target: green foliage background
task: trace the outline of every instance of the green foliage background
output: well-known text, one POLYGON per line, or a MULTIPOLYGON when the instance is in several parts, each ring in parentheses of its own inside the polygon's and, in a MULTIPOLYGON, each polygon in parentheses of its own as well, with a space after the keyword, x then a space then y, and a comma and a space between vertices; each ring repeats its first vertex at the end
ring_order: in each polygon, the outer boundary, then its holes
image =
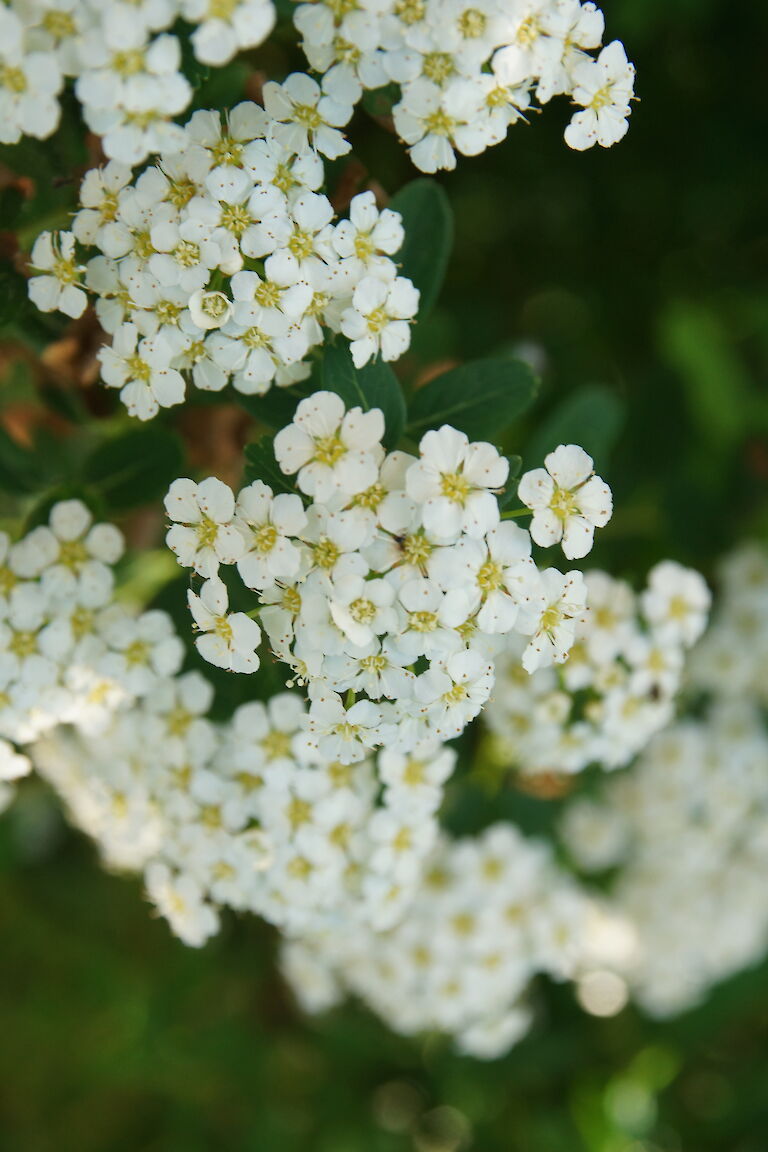
MULTIPOLYGON (((64 826, 45 797, 31 789, 0 827, 0 1152, 460 1152, 765 1152, 768 1147, 768 966, 743 974, 719 989, 705 1005, 677 1020, 657 1025, 630 1008, 607 1022, 586 1017, 569 990, 542 983, 535 991, 539 1019, 531 1035, 505 1059, 488 1065, 458 1058, 441 1039, 400 1040, 354 1004, 314 1022, 300 1017, 274 970, 275 935, 255 922, 228 919, 223 935, 200 953, 184 949, 148 912, 137 883, 103 873, 91 847, 64 826)), ((637 66, 639 99, 627 139, 612 151, 571 154, 560 140, 567 109, 552 106, 511 132, 508 142, 441 179, 457 220, 455 246, 443 294, 417 331, 409 366, 502 354, 517 344, 539 344, 546 356, 541 398, 509 446, 530 467, 565 434, 587 444, 614 490, 618 512, 595 552, 594 562, 636 580, 663 555, 694 563, 711 577, 718 555, 747 534, 765 538, 768 524, 768 311, 763 53, 768 17, 764 4, 733 5, 726 0, 605 0, 609 34, 621 37, 637 66)), ((114 465, 103 438, 126 428, 107 411, 98 436, 85 427, 76 449, 42 432, 35 463, 3 432, 0 447, 2 514, 17 511, 7 494, 59 490, 75 472, 96 485, 114 465)), ((0 198, 0 225, 28 244, 40 228, 61 223, 74 193, 52 175, 76 170, 84 158, 73 111, 46 150, 3 150, 2 161, 39 180, 39 194, 30 204, 6 189, 0 198)), ((414 175, 395 141, 360 113, 353 129, 354 147, 372 175, 392 194, 414 175)), ((26 307, 11 266, 0 273, 0 315, 8 334, 39 350, 65 326, 26 307)), ((551 804, 504 795, 491 801, 468 793, 468 811, 451 813, 458 828, 504 812, 533 827, 548 822, 551 804)), ((141 445, 157 492, 177 473, 181 447, 172 416, 141 445)), ((243 91, 244 73, 238 65, 207 81, 199 102, 235 101, 243 91)), ((271 74, 285 73, 298 60, 287 36, 252 59, 271 74)), ((4 400, 27 397, 29 382, 21 361, 5 374, 4 400)), ((54 391, 46 400, 75 424, 84 418, 75 395, 54 391)), ((163 585, 169 572, 153 560, 131 577, 149 587, 163 585)), ((118 513, 130 499, 130 484, 116 479, 102 498, 118 513)), ((160 599, 171 604, 178 587, 169 585, 160 599)))

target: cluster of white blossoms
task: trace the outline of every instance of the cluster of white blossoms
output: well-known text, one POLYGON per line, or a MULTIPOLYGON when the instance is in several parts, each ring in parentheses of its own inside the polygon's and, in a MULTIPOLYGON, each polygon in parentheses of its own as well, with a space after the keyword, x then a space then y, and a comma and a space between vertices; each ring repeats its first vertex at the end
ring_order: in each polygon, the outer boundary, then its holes
POLYGON ((392 110, 396 132, 407 145, 414 165, 427 173, 456 167, 456 152, 473 156, 504 140, 510 125, 524 118, 535 102, 541 105, 558 95, 570 96, 577 109, 564 133, 567 144, 577 150, 616 144, 626 134, 634 87, 634 71, 620 42, 613 41, 598 53, 604 34, 604 15, 593 3, 574 0, 313 0, 298 5, 294 17, 310 67, 323 74, 322 85, 343 93, 348 106, 358 102, 363 92, 397 84, 399 94, 392 110))
POLYGON ((639 1003, 654 1016, 673 1015, 698 1003, 714 983, 763 958, 768 950, 768 897, 764 880, 768 866, 768 735, 764 715, 768 658, 768 552, 757 546, 745 546, 728 558, 721 570, 721 599, 712 626, 690 658, 686 679, 696 701, 703 689, 709 698, 698 718, 682 721, 657 736, 630 771, 608 781, 596 798, 578 798, 567 810, 561 830, 575 861, 587 872, 618 869, 607 893, 613 907, 633 928, 637 943, 620 969, 639 1003))
POLYGON ((0 11, 0 142, 15 143, 24 135, 47 139, 57 128, 60 116, 59 98, 67 78, 74 79, 74 90, 89 129, 101 136, 106 155, 125 164, 139 164, 151 153, 182 142, 181 129, 172 121, 190 105, 194 91, 182 70, 182 46, 179 37, 167 31, 180 19, 193 26, 191 48, 198 61, 208 65, 224 65, 241 50, 263 43, 275 23, 275 9, 271 0, 6 0, 0 11))
POLYGON ((73 822, 96 840, 109 867, 144 873, 148 895, 187 945, 198 946, 219 929, 221 907, 256 913, 289 933, 320 932, 343 925, 352 935, 363 928, 384 929, 396 922, 410 902, 437 836, 436 812, 442 800, 442 784, 453 770, 455 754, 435 741, 421 744, 409 757, 389 749, 352 766, 321 755, 306 734, 306 707, 299 693, 285 693, 241 706, 227 724, 213 724, 208 716, 213 688, 196 671, 162 681, 147 697, 118 714, 107 730, 84 736, 58 730, 31 749, 35 765, 62 797, 73 822))
MULTIPOLYGON (((184 400, 187 385, 217 393, 229 384, 246 395, 263 395, 273 383, 287 386, 309 375, 308 353, 330 332, 344 334, 358 368, 379 354, 387 361, 398 359, 410 344, 410 324, 418 309, 419 293, 393 261, 405 237, 399 213, 378 207, 370 190, 353 197, 348 218, 335 223, 332 204, 320 190, 325 174, 319 150, 335 156, 346 143, 337 131, 332 138, 281 111, 296 86, 315 82, 296 74, 283 86, 265 85, 266 110, 251 101, 240 104, 223 120, 218 111, 195 112, 175 143, 133 181, 131 168, 113 161, 86 174, 71 232, 41 235, 32 249, 29 294, 38 308, 79 317, 93 294, 98 317, 112 344, 99 351, 103 384, 118 391, 129 412, 143 421, 184 400)), ((322 96, 318 115, 327 113, 322 96)))
POLYGON ((711 595, 701 575, 672 561, 663 561, 650 572, 646 589, 638 596, 627 583, 598 570, 585 573, 588 609, 576 629, 576 640, 563 666, 544 668, 527 677, 520 667, 520 642, 514 637, 498 663, 498 688, 483 714, 492 735, 489 751, 494 761, 524 773, 576 773, 594 763, 610 770, 625 766, 673 717, 675 699, 683 681, 685 654, 705 630, 711 595))
POLYGON ((283 947, 282 968, 301 1005, 311 1013, 328 1009, 346 994, 358 996, 393 1029, 408 1035, 439 1030, 450 1035, 462 1052, 487 1060, 503 1055, 528 1029, 533 1018, 525 999, 531 979, 540 972, 558 981, 569 979, 594 960, 594 942, 602 930, 601 908, 556 863, 550 846, 542 841, 526 840, 512 825, 499 823, 477 837, 455 840, 442 836, 428 862, 425 877, 405 918, 389 932, 326 933, 288 941, 283 947))
MULTIPOLYGON (((90 512, 79 500, 66 500, 53 505, 48 523, 34 528, 14 544, 5 533, 0 534, 0 782, 5 784, 27 773, 29 764, 13 745, 27 745, 57 725, 65 724, 89 731, 101 729, 120 705, 154 690, 159 677, 177 672, 184 650, 165 612, 151 611, 137 615, 115 602, 113 566, 124 551, 121 533, 112 524, 94 524, 90 512)), ((6 786, 1 793, 6 800, 11 796, 6 786)))
POLYGON ((308 733, 322 756, 353 764, 378 746, 409 752, 423 741, 457 737, 488 701, 494 684, 494 658, 511 633, 523 637, 521 663, 528 673, 566 659, 588 593, 580 571, 539 570, 532 558, 530 533, 513 523, 502 521, 497 497, 507 483, 509 464, 490 443, 471 441, 447 424, 422 436, 418 458, 401 451, 384 454, 382 411, 346 407, 337 393, 319 392, 300 402, 293 421, 276 435, 273 450, 282 473, 296 477, 297 492, 276 493, 259 479, 236 495, 218 479, 174 481, 165 500, 172 524, 166 540, 182 565, 193 569, 204 583, 188 595, 202 656, 216 665, 238 671, 256 671, 262 628, 273 652, 308 689, 308 733), (255 595, 251 612, 229 612, 227 590, 219 566, 235 566, 242 584, 255 595))

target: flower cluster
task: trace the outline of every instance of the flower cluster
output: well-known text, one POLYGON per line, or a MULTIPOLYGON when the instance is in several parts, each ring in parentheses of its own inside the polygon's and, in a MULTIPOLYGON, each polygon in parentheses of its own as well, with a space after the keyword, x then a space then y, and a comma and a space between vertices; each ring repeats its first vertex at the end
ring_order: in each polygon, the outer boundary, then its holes
POLYGON ((579 865, 588 872, 619 868, 608 894, 614 908, 633 928, 638 943, 621 968, 641 1006, 658 1017, 681 1012, 701 1000, 712 984, 761 959, 768 950, 768 903, 764 879, 768 863, 768 736, 764 716, 768 646, 768 552, 749 545, 729 557, 722 568, 722 596, 712 626, 690 658, 686 679, 693 691, 709 693, 708 707, 696 719, 684 720, 656 737, 629 773, 610 779, 595 799, 579 798, 568 807, 562 826, 564 840, 579 865))
POLYGON ((436 811, 442 799, 442 784, 453 769, 455 754, 435 742, 422 744, 409 756, 388 750, 353 766, 322 757, 306 735, 306 709, 299 693, 281 693, 264 703, 256 701, 241 706, 228 724, 213 725, 208 715, 212 698, 211 685, 195 671, 161 681, 149 696, 119 713, 107 730, 83 737, 58 730, 31 750, 35 765, 62 797, 74 822, 96 840, 109 867, 143 872, 149 896, 183 942, 197 947, 218 930, 220 907, 256 913, 290 933, 319 932, 344 924, 352 934, 362 928, 383 929, 394 923, 409 904, 437 835, 436 811))
POLYGON ((74 89, 88 127, 103 138, 105 154, 128 165, 142 162, 150 153, 179 143, 183 138, 173 119, 189 106, 194 91, 182 71, 181 40, 167 31, 181 18, 194 26, 190 44, 197 59, 206 65, 224 65, 240 50, 261 44, 273 27, 276 12, 271 0, 7 0, 0 12, 0 140, 15 144, 24 134, 46 139, 56 130, 60 115, 59 96, 67 78, 74 78, 74 89))
MULTIPOLYGON (((372 191, 353 197, 349 218, 335 223, 331 202, 319 191, 325 174, 318 148, 337 155, 344 138, 330 144, 321 130, 281 121, 281 100, 313 99, 303 86, 318 87, 306 76, 264 88, 267 110, 251 102, 240 104, 223 120, 218 112, 197 111, 172 145, 133 182, 130 168, 114 161, 85 175, 71 233, 40 235, 33 248, 29 294, 39 309, 79 316, 87 306, 87 291, 95 296, 98 319, 113 341, 100 352, 102 382, 118 391, 129 412, 144 420, 184 399, 187 384, 216 393, 230 383, 242 394, 263 395, 273 383, 286 386, 309 375, 308 351, 322 342, 327 330, 347 336, 358 368, 380 353, 384 360, 395 360, 407 349, 420 295, 408 279, 399 276, 393 258, 403 243, 403 225, 396 211, 378 209, 372 191), (79 247, 90 254, 84 264, 78 255, 79 247)), ((322 97, 317 118, 327 114, 322 97)))
POLYGON ((569 95, 578 108, 564 134, 569 147, 582 150, 597 144, 608 148, 626 135, 634 84, 634 71, 620 42, 614 41, 594 56, 603 39, 604 16, 594 3, 569 0, 383 0, 359 2, 314 0, 299 4, 293 19, 303 38, 303 48, 312 68, 323 73, 323 86, 343 87, 349 104, 358 101, 363 91, 397 84, 399 93, 392 111, 395 128, 418 169, 428 172, 456 167, 456 152, 473 156, 505 139, 509 126, 524 118, 534 100, 543 105, 556 95, 569 95))
POLYGON ((296 476, 297 492, 274 493, 262 480, 254 481, 236 496, 218 479, 174 481, 165 502, 172 525, 166 540, 182 565, 193 569, 204 581, 199 593, 189 590, 190 607, 201 634, 196 642, 204 658, 220 666, 244 672, 258 668, 259 619, 274 652, 309 689, 309 732, 322 755, 349 763, 364 759, 369 750, 384 746, 408 752, 424 740, 445 740, 459 735, 489 699, 494 681, 494 656, 511 632, 525 638, 521 662, 527 672, 565 659, 587 600, 581 572, 540 571, 532 559, 529 532, 501 519, 497 497, 508 479, 508 463, 490 443, 470 443, 466 435, 446 425, 422 436, 418 458, 397 450, 386 455, 380 443, 385 428, 381 410, 349 409, 335 393, 319 392, 300 402, 293 422, 277 434, 273 448, 282 473, 296 476), (219 566, 235 565, 242 584, 256 595, 251 613, 228 612, 228 595, 219 566))
MULTIPOLYGON (((609 770, 624 766, 672 719, 675 698, 682 684, 685 654, 704 631, 710 600, 708 588, 699 574, 667 560, 650 571, 647 587, 638 597, 627 583, 596 570, 585 574, 588 610, 577 626, 576 640, 562 668, 543 668, 530 677, 520 673, 520 644, 514 637, 498 663, 499 691, 483 713, 492 734, 491 753, 494 760, 527 773, 548 772, 575 773, 596 762, 609 770)), ((530 529, 536 539, 536 516, 530 529)))
POLYGON ((584 962, 586 942, 595 926, 598 909, 577 884, 556 865, 550 848, 542 841, 527 840, 510 824, 495 824, 478 837, 459 840, 441 839, 430 858, 425 878, 403 922, 385 934, 361 930, 349 935, 333 931, 286 942, 283 951, 283 971, 306 1010, 318 1012, 335 1004, 345 992, 359 997, 397 1031, 407 1034, 438 1030, 452 1035, 461 1051, 483 1059, 499 1057, 528 1030, 532 1016, 523 999, 532 978, 542 972, 559 981, 572 977, 584 962))
POLYGON ((94 524, 86 506, 75 499, 54 504, 47 523, 34 528, 15 544, 3 533, 0 538, 0 781, 7 782, 27 773, 28 766, 11 744, 25 745, 61 723, 87 730, 103 728, 118 705, 152 691, 159 677, 177 672, 184 651, 165 612, 149 611, 137 616, 114 601, 113 566, 123 553, 122 534, 111 524, 94 524))

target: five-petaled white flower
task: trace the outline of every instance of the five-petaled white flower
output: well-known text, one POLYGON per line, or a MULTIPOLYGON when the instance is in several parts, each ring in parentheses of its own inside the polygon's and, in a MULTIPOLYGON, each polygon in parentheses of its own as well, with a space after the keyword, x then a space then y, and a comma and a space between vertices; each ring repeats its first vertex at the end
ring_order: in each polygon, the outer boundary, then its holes
POLYGON ((612 513, 612 499, 610 487, 600 478, 594 475, 592 458, 581 448, 575 445, 561 445, 545 458, 545 467, 527 472, 521 478, 518 488, 518 495, 522 503, 534 511, 529 533, 538 545, 545 547, 561 542, 564 555, 570 559, 582 558, 591 551, 595 528, 607 525, 612 513))
POLYGON ((195 640, 196 647, 205 660, 216 666, 233 672, 252 673, 258 669, 260 662, 256 652, 261 640, 261 631, 255 620, 241 612, 229 613, 227 588, 220 579, 214 577, 204 582, 199 595, 189 589, 188 594, 189 607, 197 628, 202 633, 195 640))

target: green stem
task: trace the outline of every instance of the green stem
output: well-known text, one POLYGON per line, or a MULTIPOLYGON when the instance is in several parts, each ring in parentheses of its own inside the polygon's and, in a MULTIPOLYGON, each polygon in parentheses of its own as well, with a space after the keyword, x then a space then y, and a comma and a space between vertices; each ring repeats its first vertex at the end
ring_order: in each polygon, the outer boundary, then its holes
POLYGON ((501 521, 513 519, 532 514, 530 508, 524 507, 503 512, 501 515, 501 521))

